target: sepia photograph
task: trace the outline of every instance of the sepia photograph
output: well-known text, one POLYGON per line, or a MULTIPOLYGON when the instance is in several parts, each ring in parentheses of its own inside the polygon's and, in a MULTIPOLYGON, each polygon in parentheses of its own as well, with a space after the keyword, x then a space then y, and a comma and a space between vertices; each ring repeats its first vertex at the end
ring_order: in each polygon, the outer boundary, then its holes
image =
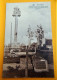
POLYGON ((54 78, 54 68, 53 57, 53 53, 52 36, 52 32, 51 15, 51 3, 49 2, 25 2, 23 3, 6 3, 6 11, 5 28, 5 34, 4 49, 3 66, 3 73, 2 77, 5 78, 54 78))

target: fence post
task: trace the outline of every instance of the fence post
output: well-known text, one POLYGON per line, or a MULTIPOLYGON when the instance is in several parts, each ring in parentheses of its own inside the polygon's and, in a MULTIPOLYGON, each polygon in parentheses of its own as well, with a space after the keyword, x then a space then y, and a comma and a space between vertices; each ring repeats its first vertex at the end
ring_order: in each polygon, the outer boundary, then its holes
POLYGON ((26 62, 25 73, 25 77, 28 77, 28 45, 26 48, 26 62))

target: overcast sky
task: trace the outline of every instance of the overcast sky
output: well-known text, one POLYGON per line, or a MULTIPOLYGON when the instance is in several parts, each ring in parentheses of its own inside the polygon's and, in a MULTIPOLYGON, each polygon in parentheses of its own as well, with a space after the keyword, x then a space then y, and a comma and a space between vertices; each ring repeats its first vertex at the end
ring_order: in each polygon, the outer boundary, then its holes
MULTIPOLYGON (((52 35, 51 22, 51 3, 49 2, 30 2, 28 3, 7 3, 6 6, 6 19, 5 34, 5 44, 9 44, 10 43, 10 39, 11 25, 12 22, 12 42, 14 42, 14 35, 15 21, 15 17, 12 16, 15 6, 16 7, 20 8, 21 14, 20 18, 19 16, 18 19, 18 41, 17 39, 18 42, 27 44, 28 40, 27 35, 26 37, 27 32, 27 28, 28 28, 30 24, 32 31, 36 30, 38 24, 39 26, 41 24, 43 28, 44 32, 45 38, 50 39, 52 39, 52 35)), ((37 41, 35 37, 34 40, 31 42, 36 42, 37 41)))

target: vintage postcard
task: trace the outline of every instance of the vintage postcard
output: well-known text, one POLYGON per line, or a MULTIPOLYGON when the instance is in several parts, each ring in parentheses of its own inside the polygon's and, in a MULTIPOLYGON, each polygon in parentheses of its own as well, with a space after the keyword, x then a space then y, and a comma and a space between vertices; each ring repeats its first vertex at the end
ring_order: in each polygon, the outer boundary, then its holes
POLYGON ((51 15, 51 3, 49 2, 26 2, 24 3, 7 3, 6 6, 6 18, 5 33, 5 37, 4 52, 3 69, 3 78, 23 78, 27 77, 34 78, 54 78, 54 70, 53 57, 53 53, 52 36, 52 32, 51 15))

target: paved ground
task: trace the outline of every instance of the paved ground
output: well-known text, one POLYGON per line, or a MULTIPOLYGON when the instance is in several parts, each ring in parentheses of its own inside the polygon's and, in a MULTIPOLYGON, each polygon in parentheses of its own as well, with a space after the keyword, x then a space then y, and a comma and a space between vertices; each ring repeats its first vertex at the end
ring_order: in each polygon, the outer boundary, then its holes
MULTIPOLYGON (((54 78, 54 75, 53 70, 49 70, 49 72, 45 72, 37 73, 33 71, 35 70, 28 70, 28 77, 32 77, 31 78, 33 77, 38 78, 36 77, 41 78, 46 78, 44 77, 49 78, 54 78)), ((13 71, 3 71, 3 77, 6 78, 14 78, 25 77, 25 70, 18 70, 20 71, 16 70, 11 70, 13 71)))
MULTIPOLYGON (((23 64, 9 63, 11 64, 3 64, 3 77, 7 78, 7 77, 11 78, 16 77, 14 78, 19 77, 25 77, 25 65, 23 64), (14 68, 10 70, 6 67, 10 66, 14 68), (16 65, 19 66, 20 66, 18 70, 16 69, 16 65)), ((54 68, 50 66, 52 66, 52 64, 49 65, 49 69, 50 67, 49 71, 50 72, 40 72, 42 73, 38 72, 38 73, 33 70, 32 65, 33 64, 29 64, 28 67, 28 77, 54 77, 54 72, 52 68, 54 68)))
MULTIPOLYGON (((25 77, 25 72, 26 64, 25 66, 26 60, 21 58, 20 63, 11 63, 7 62, 9 63, 5 62, 4 61, 3 68, 3 77, 6 78, 14 78, 25 77), (19 66, 18 70, 16 67, 17 66, 18 67, 19 66), (10 70, 8 69, 10 68, 10 70), (9 65, 9 68, 8 67, 9 65)), ((54 74, 53 67, 54 69, 53 64, 49 64, 48 66, 49 68, 49 72, 40 72, 42 73, 38 72, 35 72, 33 69, 30 58, 29 60, 28 69, 28 77, 54 77, 54 74)), ((18 60, 14 58, 15 60, 19 61, 19 57, 18 60)), ((9 60, 9 59, 10 58, 6 59, 9 60)), ((13 60, 12 58, 11 60, 13 60)), ((18 55, 19 55, 19 54, 18 53, 18 55)))

